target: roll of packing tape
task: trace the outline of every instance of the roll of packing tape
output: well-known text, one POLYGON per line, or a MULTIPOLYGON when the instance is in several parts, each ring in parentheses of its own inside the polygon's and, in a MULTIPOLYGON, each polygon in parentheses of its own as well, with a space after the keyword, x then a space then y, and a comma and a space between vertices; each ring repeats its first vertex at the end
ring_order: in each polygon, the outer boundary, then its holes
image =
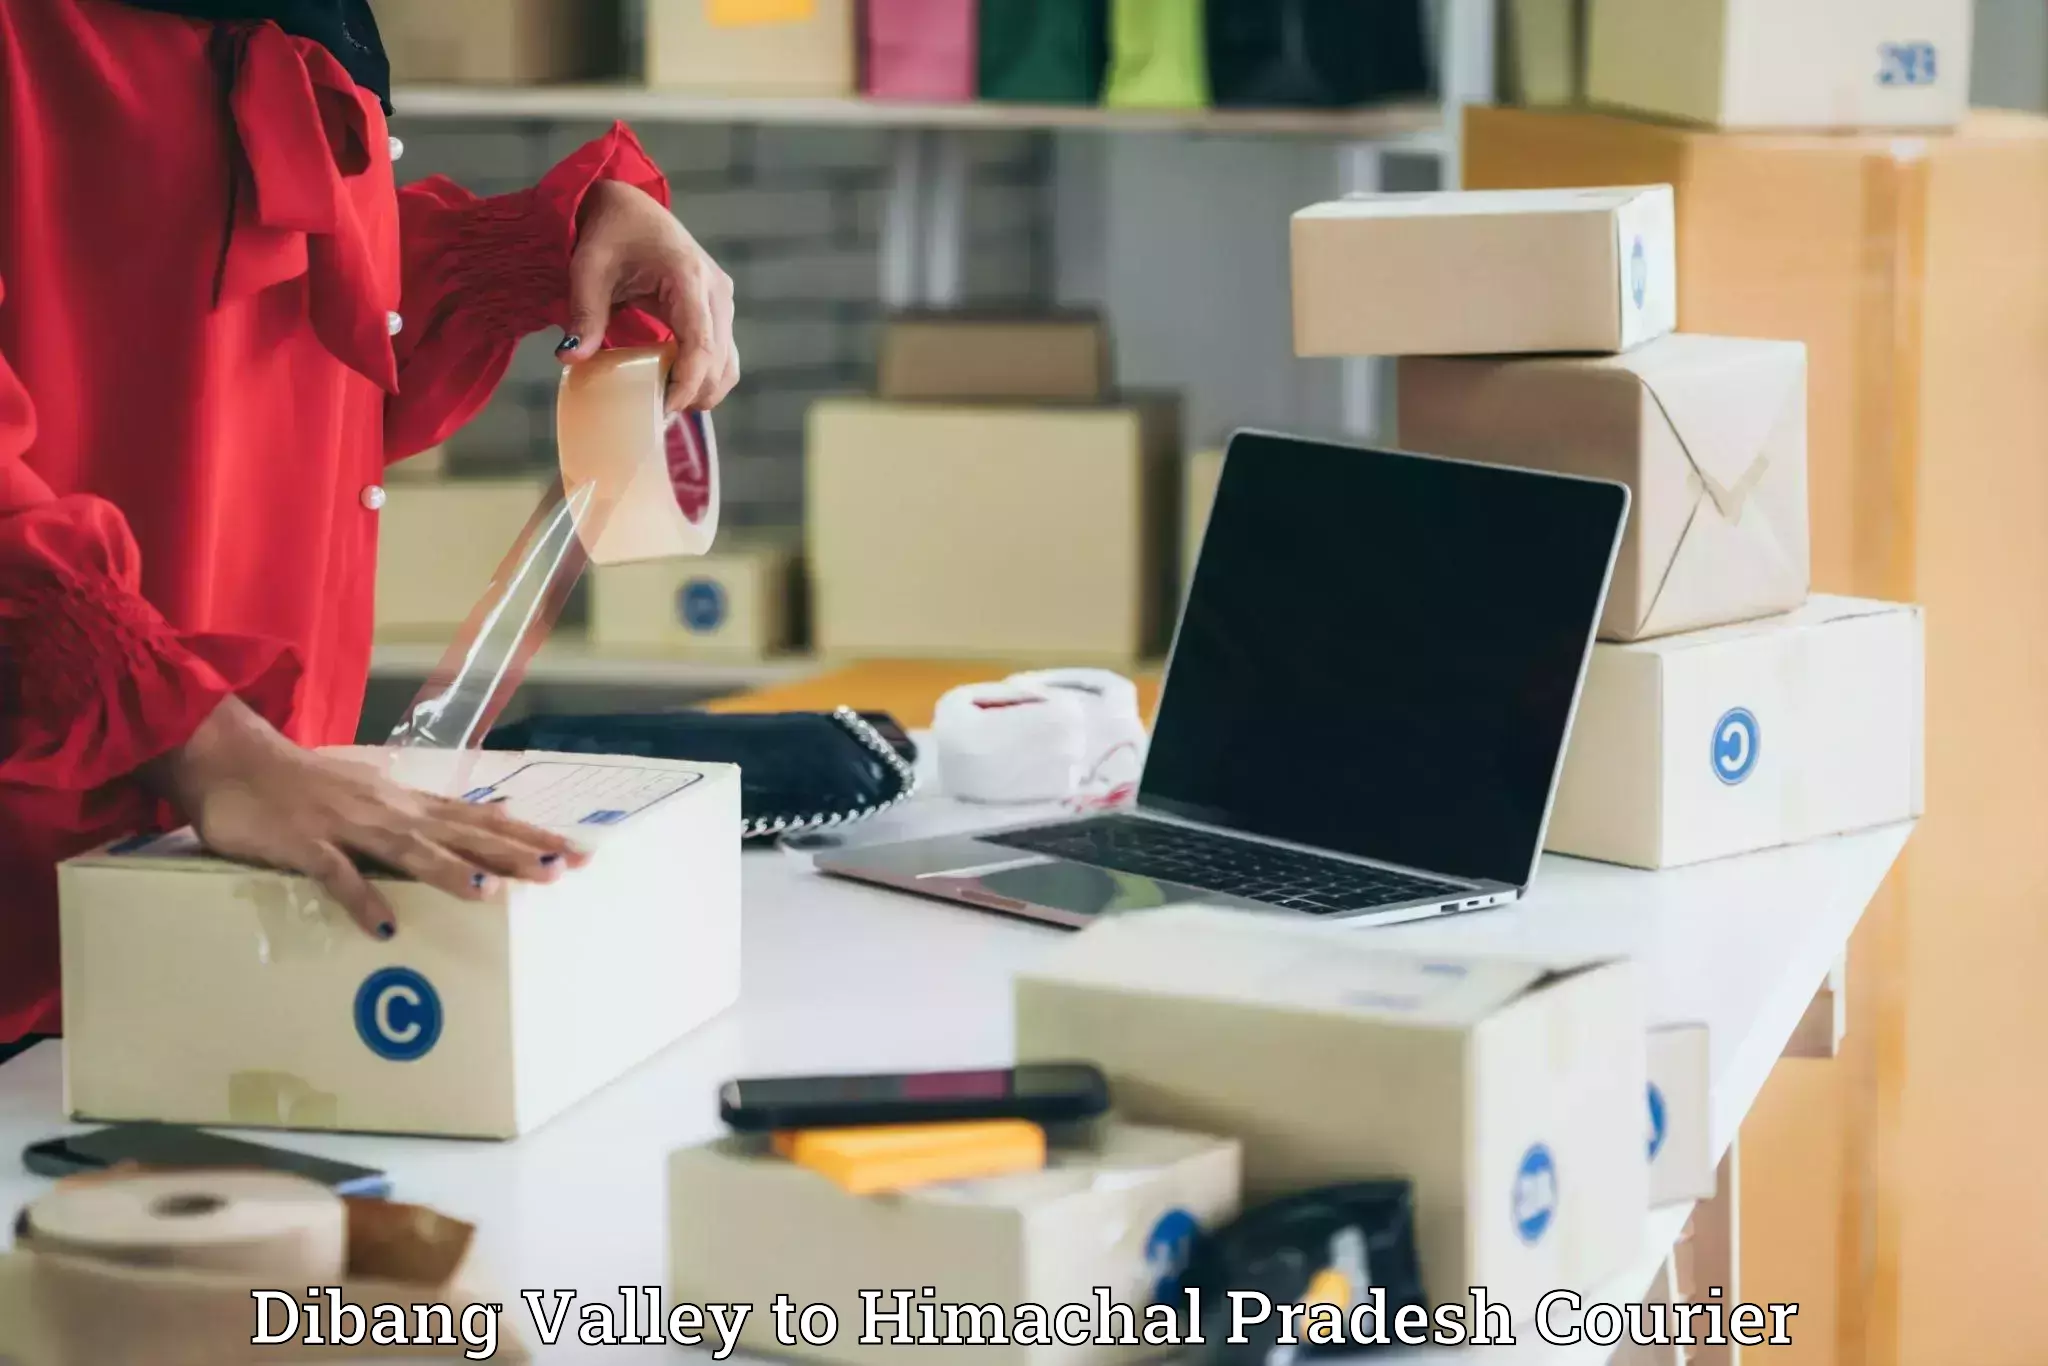
POLYGON ((712 547, 718 530, 720 503, 719 467, 714 429, 708 416, 698 412, 665 413, 665 393, 678 350, 673 342, 663 347, 613 349, 564 370, 557 402, 558 457, 564 487, 571 500, 590 490, 591 510, 578 522, 590 560, 601 566, 706 554, 712 547))
POLYGON ((1059 669, 1020 674, 1008 680, 1015 685, 1071 696, 1080 704, 1087 722, 1087 742, 1079 782, 1083 788, 1113 788, 1136 782, 1142 770, 1147 738, 1135 683, 1122 675, 1099 669, 1059 669))
POLYGON ((958 800, 992 804, 1017 804, 1062 800, 1074 794, 1087 758, 1088 720, 1080 700, 1070 693, 1014 683, 985 683, 956 688, 942 697, 936 707, 933 730, 942 790, 958 800))
POLYGON ((277 1173, 226 1171, 96 1176, 64 1183, 26 1209, 21 1230, 22 1244, 36 1252, 122 1266, 242 1275, 281 1285, 337 1285, 347 1266, 348 1220, 345 1202, 315 1181, 277 1173))

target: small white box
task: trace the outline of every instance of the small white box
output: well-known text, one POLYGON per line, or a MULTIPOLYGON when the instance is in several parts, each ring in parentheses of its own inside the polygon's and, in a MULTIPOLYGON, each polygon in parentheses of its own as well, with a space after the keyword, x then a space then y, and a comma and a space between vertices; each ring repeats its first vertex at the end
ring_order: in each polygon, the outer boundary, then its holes
POLYGON ((1649 1031, 1647 1052, 1650 1188, 1651 1207, 1714 1198, 1717 1186, 1717 1163, 1713 1155, 1709 1030, 1702 1024, 1668 1025, 1649 1031))
POLYGON ((1598 644, 1592 655, 1545 843, 1554 851, 1654 870, 1917 818, 1924 811, 1923 619, 1916 606, 1819 595, 1798 611, 1764 620, 1629 644, 1598 644))
POLYGON ((416 882, 378 876, 400 928, 390 943, 375 942, 304 879, 211 857, 190 833, 130 840, 59 866, 67 1112, 78 1118, 508 1139, 532 1130, 720 1013, 737 999, 740 981, 739 774, 729 766, 590 756, 409 750, 352 750, 346 756, 385 766, 395 781, 446 795, 504 801, 511 815, 572 834, 594 852, 590 862, 549 885, 510 883, 486 903, 464 902, 416 882))
POLYGON ((1236 1136, 1243 1143, 1246 1203, 1354 1180, 1399 1179, 1412 1183, 1424 1290, 1439 1305, 1464 1299, 1477 1286, 1521 1321, 1549 1290, 1594 1288, 1639 1254, 1647 1205, 1645 1029, 1638 976, 1629 962, 1587 961, 1567 966, 1507 958, 1432 956, 1377 950, 1356 934, 1241 913, 1179 907, 1101 921, 1017 980, 1015 1040, 1020 1061, 1091 1060, 1107 1072, 1120 1114, 1134 1121, 1236 1136))
POLYGON ((1050 1147, 1046 1170, 1005 1177, 935 1185, 885 1197, 851 1197, 822 1176, 772 1155, 762 1143, 735 1136, 674 1153, 669 1166, 671 1294, 675 1302, 753 1304, 739 1339, 745 1349, 762 1355, 813 1358, 864 1366, 905 1360, 1014 1366, 1091 1366, 1161 1355, 1163 1349, 1113 1345, 900 1345, 887 1340, 862 1345, 865 1290, 878 1291, 883 1310, 895 1310, 897 1291, 908 1295, 910 1332, 919 1332, 918 1305, 995 1306, 1006 1316, 1006 1337, 1019 1337, 1011 1317, 1018 1306, 1094 1305, 1097 1287, 1131 1310, 1141 1328, 1149 1305, 1181 1306, 1171 1292, 1199 1232, 1213 1232, 1239 1213, 1239 1148, 1232 1140, 1110 1122, 1096 1125, 1086 1144, 1050 1147), (837 1315, 837 1337, 823 1347, 777 1341, 769 1305, 781 1294, 797 1305, 829 1304, 837 1315))

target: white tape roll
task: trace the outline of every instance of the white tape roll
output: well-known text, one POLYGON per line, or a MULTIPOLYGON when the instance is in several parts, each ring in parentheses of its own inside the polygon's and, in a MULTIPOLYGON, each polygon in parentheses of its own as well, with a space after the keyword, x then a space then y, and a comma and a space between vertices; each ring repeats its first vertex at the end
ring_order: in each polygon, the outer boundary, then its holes
POLYGON ((1080 781, 1087 788, 1111 788, 1137 782, 1143 766, 1147 738, 1135 683, 1122 675, 1099 669, 1058 669, 1014 675, 1009 683, 1073 697, 1081 706, 1087 723, 1087 740, 1080 781))
POLYGON ((1085 709, 1073 694, 1011 683, 984 683, 954 689, 941 698, 935 711, 934 734, 942 791, 958 800, 993 804, 1016 804, 1062 800, 1074 794, 1087 758, 1088 724, 1085 709))
POLYGON ((557 399, 558 457, 564 488, 572 501, 585 489, 593 490, 592 507, 578 522, 591 561, 601 566, 706 554, 713 546, 721 510, 716 438, 709 418, 698 413, 665 414, 665 392, 677 352, 672 342, 664 347, 615 349, 565 369, 557 399))
POLYGON ((24 1244, 39 1252, 124 1266, 246 1275, 281 1285, 337 1285, 347 1266, 347 1215, 345 1203, 330 1190, 308 1179, 276 1173, 230 1171, 117 1175, 67 1182, 26 1209, 23 1228, 24 1244))

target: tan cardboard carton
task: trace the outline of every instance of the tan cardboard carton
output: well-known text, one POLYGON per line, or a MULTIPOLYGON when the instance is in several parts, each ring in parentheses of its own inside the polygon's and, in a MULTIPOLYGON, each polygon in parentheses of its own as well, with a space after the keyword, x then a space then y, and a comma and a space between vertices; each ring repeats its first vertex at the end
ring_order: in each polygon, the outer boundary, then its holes
POLYGON ((1717 1188, 1717 1161, 1713 1145, 1711 1099, 1710 1038, 1706 1025, 1680 1023, 1650 1030, 1647 1047, 1650 1181, 1650 1202, 1653 1207, 1714 1198, 1717 1188))
POLYGON ((1953 127, 1968 110, 1974 0, 1589 0, 1586 77, 1588 102, 1730 128, 1808 130, 1953 127))
POLYGON ((396 877, 374 879, 395 910, 399 933, 388 944, 370 939, 304 879, 212 858, 189 833, 127 841, 59 866, 67 1114, 80 1118, 506 1139, 530 1131, 726 1009, 739 995, 739 782, 737 768, 636 758, 412 750, 342 751, 413 787, 476 801, 504 801, 513 816, 573 834, 595 857, 551 885, 509 884, 481 905, 396 877))
POLYGON ((883 327, 879 364, 879 396, 896 401, 924 400, 1101 403, 1113 390, 1108 335, 1100 319, 1091 315, 997 316, 911 314, 892 318, 883 327))
POLYGON ((547 488, 545 480, 519 478, 390 483, 380 517, 376 599, 376 630, 381 639, 446 639, 466 621, 538 507, 547 488))
POLYGON ((1584 25, 1587 0, 1507 0, 1501 9, 1503 56, 1501 64, 1502 98, 1509 103, 1534 106, 1575 105, 1584 91, 1584 25))
POLYGON ((821 655, 1130 664, 1164 649, 1174 564, 1179 464, 1177 413, 1171 404, 1130 404, 1095 409, 896 404, 851 399, 822 401, 811 409, 807 458, 808 563, 815 644, 821 655))
POLYGON ((1182 1270, 1195 1234, 1225 1224, 1239 1212, 1239 1150, 1233 1141, 1109 1121, 1080 1146, 1053 1145, 1043 1172, 926 1187, 891 1197, 851 1197, 816 1173, 784 1161, 749 1139, 731 1138, 674 1153, 669 1168, 671 1293, 675 1302, 752 1304, 740 1337, 742 1348, 765 1355, 800 1357, 861 1365, 902 1360, 906 1351, 940 1366, 1091 1366, 1166 1354, 1167 1348, 1115 1345, 1039 1346, 1016 1343, 1016 1307, 1087 1305, 1092 1337, 1098 1287, 1131 1312, 1140 1329, 1153 1304, 1181 1305, 1169 1288, 1182 1270), (920 1333, 919 1305, 996 1306, 1006 1341, 996 1341, 986 1318, 973 1345, 898 1344, 896 1320, 869 1321, 864 1290, 890 1315, 907 1303, 907 1333, 920 1333), (778 1342, 769 1306, 783 1294, 797 1306, 824 1304, 834 1309, 838 1332, 828 1345, 778 1342), (878 1341, 859 1341, 871 1326, 878 1341))
POLYGON ((1501 958, 1426 956, 1374 949, 1367 938, 1231 912, 1177 908, 1100 922, 1017 980, 1016 1047, 1020 1060, 1090 1059, 1108 1073, 1120 1113, 1133 1120, 1231 1134, 1242 1140, 1247 1203, 1354 1179, 1406 1179, 1413 1184, 1425 1292, 1438 1305, 1463 1299, 1478 1286, 1522 1320, 1548 1290, 1592 1288, 1638 1255, 1647 1205, 1643 1000, 1631 964, 1588 961, 1569 968, 1501 958))
POLYGON ((816 0, 794 5, 749 5, 720 0, 647 0, 645 42, 648 84, 655 87, 723 94, 806 96, 852 96, 858 88, 858 54, 855 0, 816 0))
POLYGON ((1628 641, 1779 613, 1803 604, 1810 588, 1806 462, 1805 348, 1799 344, 1676 334, 1617 357, 1503 360, 1407 359, 1398 366, 1401 444, 1416 451, 1616 480, 1632 490, 1631 512, 1600 627, 1602 639, 1628 641))
POLYGON ((381 0, 375 11, 378 29, 390 56, 394 81, 406 83, 510 84, 587 79, 616 73, 623 43, 618 0, 381 0))
POLYGON ((1677 294, 1672 199, 1668 186, 1626 188, 1500 193, 1452 192, 1355 196, 1299 210, 1291 220, 1295 350, 1301 357, 1621 352, 1674 330, 1677 294))
POLYGON ((1917 818, 1923 811, 1923 621, 1917 607, 1819 595, 1796 613, 1639 643, 1595 646, 1545 843, 1555 851, 1655 870, 1917 818))
POLYGON ((700 558, 592 567, 590 585, 589 634, 592 645, 605 649, 655 651, 685 657, 759 659, 787 651, 793 643, 796 548, 787 542, 722 540, 718 549, 700 558))
POLYGON ((1183 503, 1184 512, 1181 548, 1182 585, 1191 583, 1222 471, 1224 451, 1200 451, 1190 457, 1185 475, 1183 503))

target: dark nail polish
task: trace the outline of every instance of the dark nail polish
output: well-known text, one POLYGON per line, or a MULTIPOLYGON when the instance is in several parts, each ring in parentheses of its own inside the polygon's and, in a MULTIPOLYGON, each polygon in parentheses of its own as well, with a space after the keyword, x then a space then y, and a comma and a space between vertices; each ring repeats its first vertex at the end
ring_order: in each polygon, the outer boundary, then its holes
POLYGON ((580 348, 582 341, 581 336, 574 334, 569 334, 557 345, 556 352, 558 356, 570 353, 580 348))
POLYGON ((473 887, 477 889, 482 889, 485 885, 487 879, 485 874, 481 872, 477 872, 472 874, 471 882, 473 887))
POLYGON ((562 856, 557 853, 547 853, 540 856, 540 862, 543 867, 552 867, 558 864, 562 861, 562 856))
POLYGON ((396 931, 395 924, 387 922, 377 926, 376 933, 378 938, 383 941, 389 941, 395 937, 396 931))

